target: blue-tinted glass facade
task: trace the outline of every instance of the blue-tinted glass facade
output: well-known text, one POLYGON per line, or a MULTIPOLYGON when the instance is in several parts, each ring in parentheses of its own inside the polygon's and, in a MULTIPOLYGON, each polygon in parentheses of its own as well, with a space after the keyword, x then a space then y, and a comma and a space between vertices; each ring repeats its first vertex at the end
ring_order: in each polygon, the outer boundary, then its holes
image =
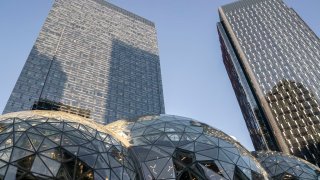
POLYGON ((56 0, 40 32, 5 108, 4 113, 34 109, 57 110, 68 112, 91 118, 103 123, 107 123, 122 118, 133 118, 138 116, 164 113, 164 106, 160 67, 155 26, 152 22, 102 0, 56 0))

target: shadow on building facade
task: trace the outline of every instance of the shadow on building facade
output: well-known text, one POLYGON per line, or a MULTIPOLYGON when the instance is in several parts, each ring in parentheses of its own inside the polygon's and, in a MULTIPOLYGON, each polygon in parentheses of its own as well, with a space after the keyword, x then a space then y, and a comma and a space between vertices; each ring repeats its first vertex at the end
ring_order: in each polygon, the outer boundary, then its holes
POLYGON ((155 115, 164 113, 164 107, 162 87, 161 77, 159 56, 140 49, 119 40, 115 39, 112 42, 112 48, 108 84, 106 103, 106 119, 110 122, 119 119, 129 119, 136 118, 143 115, 155 115))
POLYGON ((301 83, 299 83, 289 80, 284 79, 271 89, 271 91, 267 93, 266 98, 269 105, 285 140, 292 154, 307 160, 320 166, 320 105, 314 94, 301 83))

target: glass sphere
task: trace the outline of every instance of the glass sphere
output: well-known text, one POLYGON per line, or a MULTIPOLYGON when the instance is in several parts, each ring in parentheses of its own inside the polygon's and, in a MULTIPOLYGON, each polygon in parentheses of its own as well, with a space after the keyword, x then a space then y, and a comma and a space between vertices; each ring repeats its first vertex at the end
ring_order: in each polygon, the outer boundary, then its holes
POLYGON ((278 180, 287 179, 299 179, 320 180, 320 169, 314 165, 300 158, 282 153, 273 151, 258 151, 260 152, 255 152, 253 153, 257 158, 265 169, 273 179, 280 179, 278 180))
POLYGON ((139 169, 141 169, 143 178, 148 180, 157 179, 172 179, 191 180, 196 179, 200 180, 211 179, 267 179, 268 175, 255 158, 242 145, 226 134, 221 131, 199 122, 192 119, 176 116, 164 115, 158 116, 146 116, 134 121, 117 121, 106 126, 109 130, 117 134, 127 141, 130 152, 139 164, 139 169))
POLYGON ((123 147, 122 143, 112 137, 104 126, 87 119, 77 116, 61 112, 51 111, 25 111, 27 112, 12 113, 0 116, 0 179, 95 179, 99 180, 112 179, 135 179, 137 174, 133 162, 128 155, 127 149, 123 147))

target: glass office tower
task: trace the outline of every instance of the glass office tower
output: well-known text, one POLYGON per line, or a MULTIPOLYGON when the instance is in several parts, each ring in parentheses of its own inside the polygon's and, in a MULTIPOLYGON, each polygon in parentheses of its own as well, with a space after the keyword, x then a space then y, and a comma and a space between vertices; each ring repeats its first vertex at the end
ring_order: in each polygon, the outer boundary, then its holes
POLYGON ((26 62, 5 108, 4 113, 33 109, 52 110, 59 110, 91 118, 103 123, 107 123, 122 118, 133 118, 143 115, 148 115, 164 113, 163 95, 156 32, 154 23, 102 0, 55 0, 55 1, 26 62))
POLYGON ((279 150, 303 158, 315 164, 320 165, 320 109, 319 105, 320 95, 320 41, 317 36, 299 16, 294 10, 290 8, 281 0, 243 0, 226 5, 219 8, 220 21, 218 27, 224 63, 231 81, 249 131, 256 150, 279 150))

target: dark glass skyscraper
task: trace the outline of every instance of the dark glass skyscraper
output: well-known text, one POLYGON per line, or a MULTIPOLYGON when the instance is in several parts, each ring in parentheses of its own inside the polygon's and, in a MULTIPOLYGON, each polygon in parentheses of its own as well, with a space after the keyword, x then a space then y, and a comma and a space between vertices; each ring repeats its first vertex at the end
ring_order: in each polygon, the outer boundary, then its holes
POLYGON ((164 113, 164 106, 160 67, 155 26, 152 22, 102 0, 56 0, 41 30, 5 108, 4 113, 33 109, 58 110, 92 118, 100 122, 107 123, 122 118, 133 118, 138 116, 164 113))
POLYGON ((231 81, 249 131, 256 150, 278 150, 301 157, 315 164, 320 165, 320 46, 320 40, 294 10, 290 8, 281 0, 242 0, 223 6, 219 9, 220 21, 218 27, 224 63, 231 81))

